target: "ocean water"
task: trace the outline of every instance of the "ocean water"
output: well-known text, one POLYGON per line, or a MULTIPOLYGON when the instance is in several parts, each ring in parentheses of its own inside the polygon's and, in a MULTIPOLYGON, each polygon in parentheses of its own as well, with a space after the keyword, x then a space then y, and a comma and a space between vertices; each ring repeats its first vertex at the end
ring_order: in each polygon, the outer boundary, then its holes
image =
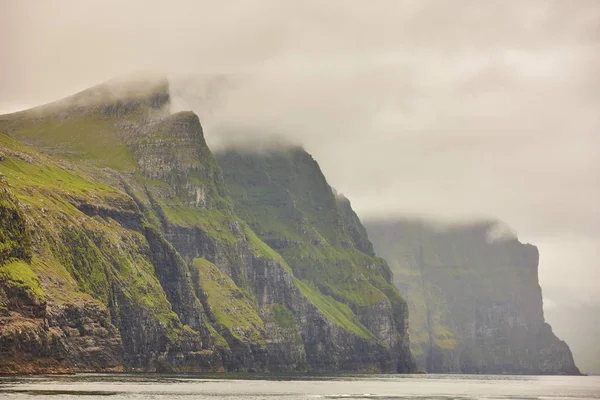
POLYGON ((276 376, 223 374, 219 375, 157 375, 135 374, 79 374, 66 376, 46 376, 0 377, 0 399, 27 399, 72 400, 77 399, 92 400, 151 399, 155 400, 178 399, 234 399, 238 400, 277 399, 295 400, 304 399, 526 399, 600 399, 600 377, 592 376, 573 377, 569 376, 498 376, 448 375, 357 375, 335 376, 276 376))

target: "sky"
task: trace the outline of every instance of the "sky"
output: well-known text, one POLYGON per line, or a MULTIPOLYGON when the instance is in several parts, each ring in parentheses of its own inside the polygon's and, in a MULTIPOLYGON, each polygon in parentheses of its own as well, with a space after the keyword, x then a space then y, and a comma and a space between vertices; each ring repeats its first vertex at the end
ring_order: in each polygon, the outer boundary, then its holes
MULTIPOLYGON (((174 110, 193 109, 200 117, 209 145, 216 150, 233 141, 264 144, 274 135, 301 144, 317 159, 330 183, 349 198, 360 217, 422 216, 450 221, 495 217, 509 224, 523 242, 531 242, 540 248, 540 280, 544 292, 546 313, 556 332, 576 349, 576 361, 589 352, 598 319, 581 318, 581 314, 600 311, 600 206, 600 2, 596 0, 428 0, 232 1, 64 1, 30 2, 0 0, 0 113, 19 110, 55 100, 117 76, 156 71, 170 76, 174 110), (572 326, 591 323, 579 330, 591 334, 575 336, 572 326)), ((592 350, 600 357, 597 343, 592 350)))

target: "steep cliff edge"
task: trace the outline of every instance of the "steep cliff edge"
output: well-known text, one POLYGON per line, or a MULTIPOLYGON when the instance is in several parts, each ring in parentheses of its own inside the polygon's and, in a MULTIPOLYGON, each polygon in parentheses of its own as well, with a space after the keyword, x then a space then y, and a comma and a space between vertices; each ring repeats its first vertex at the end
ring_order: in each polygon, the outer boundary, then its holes
POLYGON ((413 220, 386 221, 372 220, 364 223, 377 252, 388 260, 394 273, 394 282, 409 303, 410 315, 411 347, 419 368, 432 372, 447 373, 569 374, 579 374, 568 346, 554 335, 550 326, 544 321, 541 290, 538 280, 538 249, 532 245, 520 243, 515 237, 500 234, 498 223, 484 222, 468 225, 438 228, 426 222, 413 220))
POLYGON ((328 184, 315 160, 301 148, 291 147, 260 153, 231 149, 216 154, 234 203, 235 212, 242 217, 265 243, 278 252, 289 265, 298 280, 301 292, 326 313, 336 310, 342 311, 338 315, 328 314, 332 317, 327 323, 319 322, 318 328, 311 324, 306 328, 323 330, 335 338, 331 343, 341 340, 346 344, 342 348, 332 346, 315 333, 308 331, 304 335, 315 337, 318 341, 307 348, 307 361, 322 364, 325 369, 342 361, 358 365, 365 363, 386 370, 410 371, 414 368, 408 347, 407 316, 406 304, 392 284, 390 271, 384 260, 376 257, 365 231, 347 199, 336 195, 328 184))
MULTIPOLYGON (((356 286, 343 287, 346 298, 370 279, 367 293, 374 288, 388 297, 374 292, 372 303, 364 304, 360 293, 353 309, 320 290, 313 282, 297 275, 285 258, 260 238, 236 212, 235 201, 230 198, 219 166, 206 144, 198 117, 189 111, 169 115, 169 92, 165 80, 132 83, 114 82, 96 87, 52 104, 0 118, 0 172, 3 176, 0 254, 0 372, 32 372, 132 370, 159 371, 250 370, 333 370, 409 371, 411 365, 403 302, 390 284, 387 265, 358 250, 366 245, 344 235, 344 247, 356 245, 355 258, 376 271, 356 286), (367 312, 381 307, 383 316, 367 312)), ((337 274, 338 263, 320 265, 324 274, 337 274)), ((311 203, 312 193, 306 192, 302 201, 311 203)), ((303 246, 307 251, 318 242, 303 246)))

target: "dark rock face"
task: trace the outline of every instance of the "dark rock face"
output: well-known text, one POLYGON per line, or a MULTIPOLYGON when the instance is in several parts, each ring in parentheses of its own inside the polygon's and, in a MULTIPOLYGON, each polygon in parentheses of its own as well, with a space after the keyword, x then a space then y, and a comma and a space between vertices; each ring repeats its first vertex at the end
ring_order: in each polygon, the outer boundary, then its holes
POLYGON ((0 366, 0 373, 87 371, 305 371, 310 370, 411 371, 414 366, 408 347, 406 306, 391 283, 391 273, 383 260, 376 258, 362 226, 347 201, 339 204, 315 163, 310 165, 311 174, 316 174, 321 192, 282 200, 281 208, 293 208, 299 199, 303 206, 296 209, 299 237, 256 234, 235 205, 237 199, 230 197, 220 168, 206 144, 198 117, 188 112, 166 115, 169 99, 167 84, 158 83, 144 89, 126 87, 118 98, 114 90, 101 86, 41 108, 0 118, 0 145, 4 159, 0 165, 0 172, 6 176, 0 187, 0 366), (320 214, 310 203, 326 204, 322 218, 336 228, 315 234, 309 220, 320 214), (315 265, 297 263, 302 257, 282 255, 266 243, 284 252, 299 245, 315 265), (344 285, 319 285, 314 266, 326 275, 338 276, 344 285), (50 158, 32 151, 20 141, 54 157, 50 158), (331 254, 320 260, 314 258, 322 249, 331 254), (77 135, 77 141, 63 140, 77 135))
MULTIPOLYGON (((52 340, 57 341, 61 352, 60 358, 64 357, 73 370, 83 369, 100 371, 110 369, 116 369, 121 363, 122 346, 119 332, 115 326, 111 324, 109 314, 106 308, 96 302, 85 302, 81 304, 48 305, 45 317, 48 323, 49 330, 52 334, 52 340)), ((49 350, 55 351, 53 347, 49 350)))
POLYGON ((365 224, 376 250, 390 262, 396 284, 408 301, 410 309, 411 343, 418 366, 428 372, 447 373, 558 374, 579 374, 568 346, 554 335, 550 326, 544 321, 541 290, 538 280, 538 249, 532 245, 520 243, 514 236, 494 237, 495 223, 483 223, 437 230, 424 222, 406 220, 393 222, 369 221, 365 224))

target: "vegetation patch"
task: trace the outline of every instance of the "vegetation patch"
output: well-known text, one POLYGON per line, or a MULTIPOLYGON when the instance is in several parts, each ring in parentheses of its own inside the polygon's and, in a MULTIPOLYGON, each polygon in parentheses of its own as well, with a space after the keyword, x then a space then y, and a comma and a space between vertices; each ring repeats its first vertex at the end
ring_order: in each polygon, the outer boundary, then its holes
POLYGON ((0 266, 0 280, 6 280, 10 281, 12 285, 19 287, 29 294, 30 296, 35 297, 41 301, 45 301, 45 293, 36 274, 33 271, 27 262, 20 260, 14 260, 0 266))
POLYGON ((302 294, 308 298, 319 310, 324 315, 331 321, 342 328, 359 336, 373 341, 377 340, 373 334, 363 325, 358 321, 355 315, 347 305, 337 301, 330 296, 323 295, 318 288, 309 282, 296 280, 296 284, 302 294))
POLYGON ((454 332, 440 325, 435 325, 433 328, 433 333, 434 343, 439 347, 445 349, 455 349, 457 344, 457 340, 456 340, 454 332))
POLYGON ((211 210, 193 207, 164 205, 161 208, 170 222, 183 227, 198 227, 205 231, 208 235, 221 242, 228 245, 235 245, 237 238, 232 231, 230 226, 235 220, 232 216, 218 210, 211 209, 211 210))
POLYGON ((231 278, 222 272, 211 262, 203 258, 194 258, 193 265, 199 275, 199 282, 202 290, 205 294, 209 305, 216 319, 217 331, 221 329, 227 329, 231 335, 242 342, 257 343, 264 346, 264 324, 254 306, 241 289, 237 287, 231 278))
POLYGON ((270 311, 271 311, 278 326, 284 328, 293 328, 297 326, 296 321, 291 311, 286 307, 282 305, 276 303, 269 305, 270 311))
POLYGON ((15 121, 10 124, 2 124, 6 130, 13 137, 30 145, 43 148, 49 153, 71 161, 89 161, 118 170, 135 170, 135 164, 130 150, 120 139, 114 126, 115 122, 100 113, 92 115, 74 115, 67 118, 62 118, 58 116, 49 116, 15 121))

